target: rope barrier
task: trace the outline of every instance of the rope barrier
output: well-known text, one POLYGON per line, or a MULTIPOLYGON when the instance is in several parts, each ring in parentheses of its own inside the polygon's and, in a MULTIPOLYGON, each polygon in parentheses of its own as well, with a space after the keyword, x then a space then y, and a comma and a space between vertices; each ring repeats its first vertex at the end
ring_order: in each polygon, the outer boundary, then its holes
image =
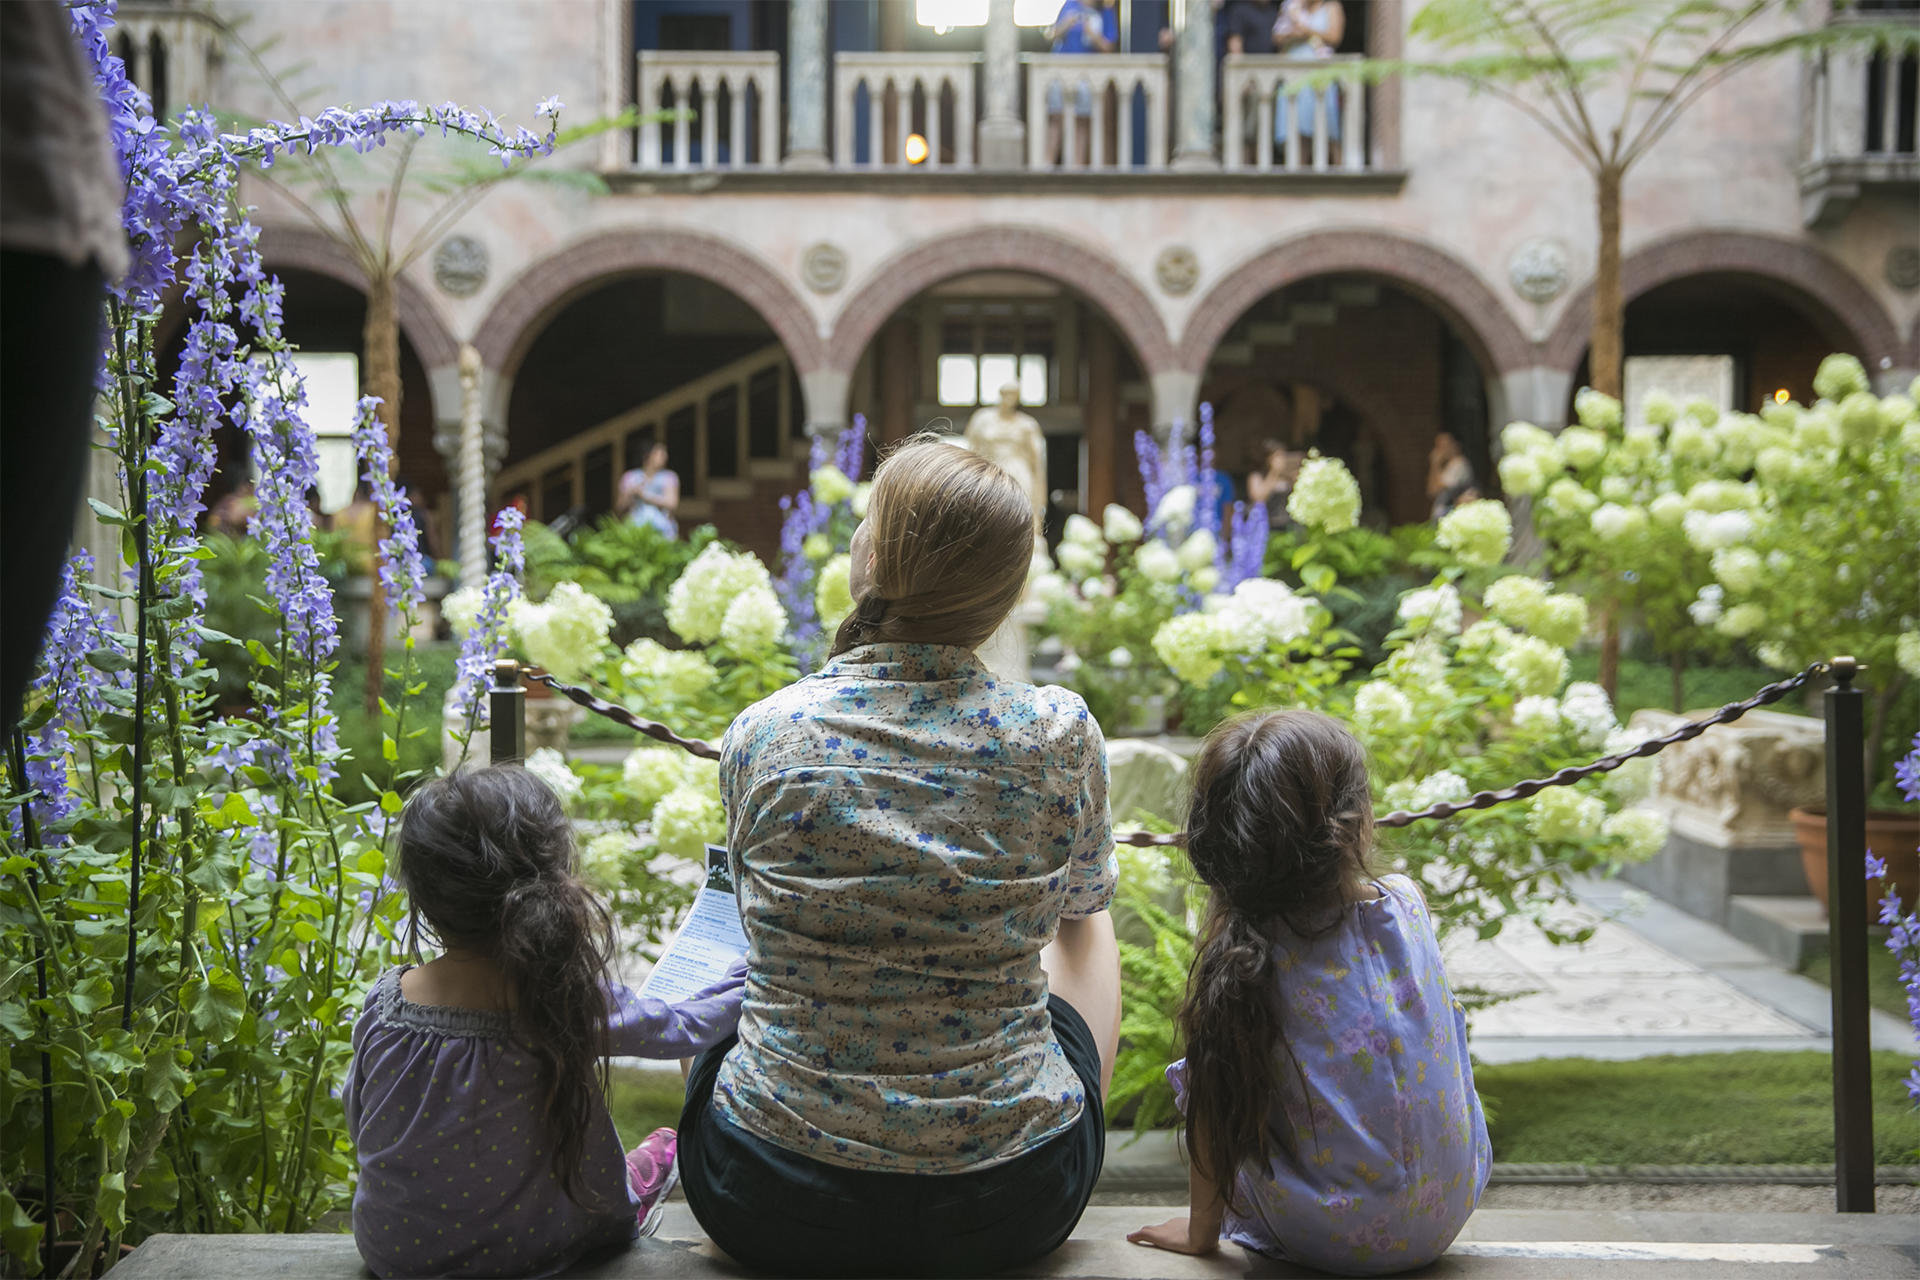
MULTIPOLYGON (((1618 768, 1634 758, 1651 757, 1669 746, 1695 738, 1714 726, 1734 721, 1751 711, 1779 701, 1831 669, 1831 663, 1815 662, 1797 674, 1765 686, 1746 699, 1725 705, 1703 719, 1688 721, 1667 734, 1644 741, 1629 750, 1596 759, 1584 765, 1566 767, 1544 778, 1523 781, 1503 789, 1479 792, 1462 801, 1441 801, 1416 812, 1394 811, 1376 820, 1377 827, 1403 827, 1419 821, 1445 819, 1465 812, 1483 810, 1508 801, 1528 798, 1549 787, 1569 785, 1618 768)), ((679 735, 666 726, 608 702, 584 688, 560 682, 542 670, 522 668, 525 676, 591 711, 653 739, 675 746, 699 757, 718 760, 720 753, 711 742, 679 735)), ((1166 846, 1184 843, 1185 833, 1130 832, 1116 837, 1116 842, 1142 846, 1166 846)))

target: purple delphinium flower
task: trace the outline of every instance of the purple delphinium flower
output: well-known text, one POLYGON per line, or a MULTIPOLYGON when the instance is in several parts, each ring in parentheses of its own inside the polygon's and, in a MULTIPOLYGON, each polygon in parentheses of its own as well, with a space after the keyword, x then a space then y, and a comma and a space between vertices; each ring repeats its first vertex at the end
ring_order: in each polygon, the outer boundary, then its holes
POLYGON ((455 704, 464 710, 471 724, 486 724, 487 700, 485 695, 491 686, 493 665, 505 647, 508 608, 520 592, 520 578, 524 570, 524 551, 521 532, 525 517, 518 508, 507 507, 497 514, 491 541, 495 564, 482 590, 482 599, 460 648, 455 689, 455 704))
POLYGON ((1215 435, 1213 407, 1209 401, 1200 404, 1200 424, 1196 460, 1196 507, 1194 527, 1215 534, 1217 557, 1224 549, 1220 544, 1220 499, 1219 484, 1215 468, 1215 435))
MULTIPOLYGON (((805 543, 813 535, 830 533, 836 513, 852 516, 851 498, 835 505, 817 501, 808 486, 798 493, 779 499, 783 515, 779 558, 774 580, 775 592, 789 616, 790 650, 804 668, 812 669, 823 658, 827 641, 818 616, 816 593, 820 565, 805 556, 805 543)), ((808 474, 830 464, 836 467, 850 480, 859 484, 864 468, 867 422, 864 415, 855 414, 851 425, 830 448, 826 436, 816 435, 809 448, 808 474)))
MULTIPOLYGON (((1906 998, 1910 1025, 1920 1034, 1920 909, 1903 913, 1901 899, 1887 880, 1887 862, 1869 852, 1866 859, 1866 878, 1879 883, 1883 891, 1879 904, 1879 922, 1889 928, 1885 946, 1898 960, 1898 973, 1906 998)), ((1895 765, 1895 775, 1902 796, 1909 802, 1920 801, 1920 734, 1915 734, 1911 752, 1895 765)), ((1920 1064, 1916 1064, 1906 1080, 1910 1098, 1920 1107, 1920 1064)))
POLYGON ((1268 515, 1264 504, 1235 502, 1232 509, 1227 561, 1221 573, 1220 591, 1229 593, 1242 582, 1262 575, 1269 536, 1268 515))
POLYGON ((1896 762, 1893 771, 1894 780, 1901 795, 1908 803, 1920 802, 1920 733, 1916 733, 1912 740, 1910 753, 1896 762))
POLYGON ((1150 521, 1158 509, 1168 487, 1163 472, 1163 458, 1158 444, 1149 431, 1135 431, 1134 441, 1137 467, 1142 480, 1147 517, 1150 521))
POLYGON ((370 493, 389 531, 379 544, 379 575, 384 588, 409 619, 416 615, 425 598, 426 565, 419 546, 420 537, 409 498, 397 487, 393 475, 392 455, 386 433, 376 414, 380 401, 375 397, 363 397, 359 402, 352 438, 370 493))

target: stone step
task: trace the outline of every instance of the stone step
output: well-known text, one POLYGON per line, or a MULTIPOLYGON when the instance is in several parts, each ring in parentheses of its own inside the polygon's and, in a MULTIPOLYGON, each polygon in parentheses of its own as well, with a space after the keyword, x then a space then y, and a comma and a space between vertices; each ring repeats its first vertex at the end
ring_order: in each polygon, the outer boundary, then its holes
POLYGON ((1726 927, 1729 933, 1757 949, 1785 968, 1795 971, 1809 958, 1828 951, 1828 925, 1825 911, 1814 897, 1801 895, 1734 895, 1728 901, 1726 927))
MULTIPOLYGON (((1576 1280, 1604 1276, 1612 1280, 1751 1280, 1755 1277, 1906 1277, 1915 1274, 1915 1219, 1908 1215, 1712 1213, 1627 1211, 1484 1210, 1474 1216, 1445 1256, 1417 1274, 1435 1277, 1510 1278, 1551 1276, 1576 1280)), ((116 1280, 238 1280, 262 1277, 361 1280, 368 1274, 349 1235, 162 1235, 151 1238, 115 1269, 116 1280)), ((1201 1280, 1309 1277, 1323 1273, 1227 1247, 1217 1257, 1194 1259, 1127 1244, 1126 1232, 1178 1212, 1177 1206, 1090 1207, 1068 1243, 1018 1274, 1030 1277, 1201 1280)), ((650 1277, 734 1277, 747 1274, 705 1239, 684 1203, 668 1207, 658 1235, 613 1258, 566 1273, 605 1280, 650 1277)))

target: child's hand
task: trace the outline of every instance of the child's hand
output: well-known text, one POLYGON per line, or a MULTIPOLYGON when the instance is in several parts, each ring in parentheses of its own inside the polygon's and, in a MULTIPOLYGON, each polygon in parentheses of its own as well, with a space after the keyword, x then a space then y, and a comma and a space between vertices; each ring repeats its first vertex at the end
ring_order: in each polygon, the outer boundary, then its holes
POLYGON ((1190 1217, 1178 1217, 1158 1225, 1140 1228, 1126 1236, 1129 1242, 1192 1256, 1203 1256, 1217 1252, 1219 1245, 1217 1236, 1209 1235, 1199 1240, 1193 1239, 1192 1223, 1190 1217))

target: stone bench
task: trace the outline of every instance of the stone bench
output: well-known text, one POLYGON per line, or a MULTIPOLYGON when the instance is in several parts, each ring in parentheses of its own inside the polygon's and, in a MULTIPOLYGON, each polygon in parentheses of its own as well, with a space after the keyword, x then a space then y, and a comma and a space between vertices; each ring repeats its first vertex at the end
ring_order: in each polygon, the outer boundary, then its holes
MULTIPOLYGON (((1447 1255, 1415 1276, 1517 1279, 1523 1277, 1671 1277, 1675 1279, 1913 1276, 1920 1267, 1920 1222, 1910 1215, 1718 1214, 1633 1211, 1599 1212, 1484 1210, 1475 1215, 1447 1255)), ((349 1235, 228 1235, 224 1236, 161 1235, 150 1239, 114 1270, 115 1280, 253 1280, 282 1277, 310 1280, 363 1280, 368 1275, 349 1235)), ((1018 1275, 1030 1277, 1199 1280, 1311 1277, 1321 1273, 1228 1248, 1213 1258, 1194 1259, 1132 1246, 1123 1239, 1128 1230, 1178 1211, 1164 1206, 1092 1206, 1067 1244, 1018 1275)), ((658 1235, 615 1257, 568 1274, 610 1280, 749 1276, 704 1239, 684 1202, 669 1205, 658 1235)))

